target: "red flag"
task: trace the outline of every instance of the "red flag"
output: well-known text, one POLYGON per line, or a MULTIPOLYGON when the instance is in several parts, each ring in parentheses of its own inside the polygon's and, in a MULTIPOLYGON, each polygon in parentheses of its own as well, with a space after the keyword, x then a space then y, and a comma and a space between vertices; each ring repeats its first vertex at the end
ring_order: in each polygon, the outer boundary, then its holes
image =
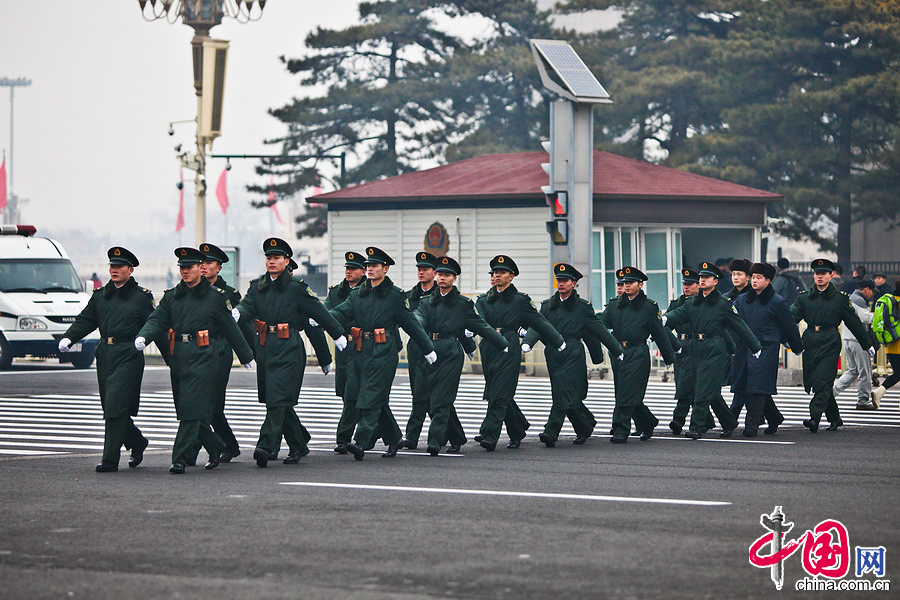
POLYGON ((217 184, 216 191, 216 196, 223 214, 226 214, 229 206, 229 202, 227 192, 227 186, 226 177, 227 169, 223 169, 217 184))
POLYGON ((271 186, 273 185, 273 176, 270 179, 270 188, 267 196, 267 200, 270 207, 273 211, 279 223, 283 225, 285 224, 281 217, 277 207, 277 198, 274 190, 271 186))
MULTIPOLYGON (((322 188, 317 184, 312 188, 311 197, 317 196, 323 193, 322 188)), ((314 203, 310 202, 309 205, 311 207, 319 207, 324 206, 320 203, 314 203)))
POLYGON ((0 165, 0 209, 6 208, 7 203, 7 189, 6 176, 5 157, 5 153, 1 164, 0 165))
POLYGON ((181 185, 179 191, 179 210, 176 222, 175 232, 177 232, 184 228, 184 187, 183 168, 180 172, 180 179, 181 185))

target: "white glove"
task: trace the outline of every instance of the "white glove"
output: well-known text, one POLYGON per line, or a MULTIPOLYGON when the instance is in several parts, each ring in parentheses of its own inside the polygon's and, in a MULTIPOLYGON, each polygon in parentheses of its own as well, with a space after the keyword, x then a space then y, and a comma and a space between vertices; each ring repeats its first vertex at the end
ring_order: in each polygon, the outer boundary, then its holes
POLYGON ((59 352, 68 352, 72 343, 69 338, 62 338, 59 342, 58 347, 59 352))
MULTIPOLYGON (((471 360, 473 360, 476 354, 476 352, 474 351, 470 353, 467 353, 467 357, 471 360)), ((508 348, 504 350, 505 351, 509 350, 508 349, 508 348)))
POLYGON ((313 319, 311 317, 308 321, 310 326, 317 327, 318 325, 318 323, 313 319))
POLYGON ((247 363, 242 365, 244 369, 250 370, 251 369, 253 365, 253 361, 251 359, 251 361, 247 363))
POLYGON ((662 324, 665 326, 667 322, 668 318, 667 316, 663 315, 661 318, 662 324))
MULTIPOLYGON (((868 349, 868 353, 870 357, 870 359, 874 360, 876 355, 875 349, 871 347, 868 349)), ((63 340, 64 341, 69 341, 67 340, 63 340)), ((62 343, 62 341, 61 340, 61 345, 62 343)))
POLYGON ((624 352, 617 357, 618 359, 619 360, 624 362, 624 352))
POLYGON ((424 357, 428 364, 430 365, 435 363, 437 359, 437 354, 434 350, 428 354, 427 353, 424 357))
POLYGON ((677 354, 681 354, 683 349, 684 348, 680 348, 674 353, 677 354))
POLYGON ((342 335, 334 340, 334 343, 337 350, 342 351, 347 347, 347 341, 346 337, 342 335))
POLYGON ((231 311, 231 315, 234 321, 237 322, 241 319, 241 314, 237 308, 233 308, 231 311))
POLYGON ((564 341, 563 343, 558 349, 559 352, 561 352, 566 349, 566 344, 564 341))
POLYGON ((134 339, 134 345, 137 350, 142 352, 146 346, 146 342, 145 337, 139 336, 134 339))
POLYGON ((525 343, 524 342, 521 346, 521 349, 523 353, 527 353, 531 351, 531 347, 529 344, 525 343))
POLYGON ((759 358, 761 354, 761 350, 757 351, 758 352, 753 353, 753 357, 758 359, 759 358))
POLYGON ((332 368, 332 364, 330 362, 329 364, 321 366, 321 369, 324 374, 327 375, 329 374, 332 368))
POLYGON ((518 334, 520 338, 524 338, 526 336, 527 332, 528 331, 524 328, 521 328, 521 326, 518 330, 518 334))
POLYGON ((509 347, 507 346, 508 347, 503 347, 505 348, 501 351, 504 353, 508 353, 509 351, 509 347))
POLYGON ((467 329, 465 329, 464 332, 465 337, 470 338, 474 337, 475 335, 475 333, 467 329))

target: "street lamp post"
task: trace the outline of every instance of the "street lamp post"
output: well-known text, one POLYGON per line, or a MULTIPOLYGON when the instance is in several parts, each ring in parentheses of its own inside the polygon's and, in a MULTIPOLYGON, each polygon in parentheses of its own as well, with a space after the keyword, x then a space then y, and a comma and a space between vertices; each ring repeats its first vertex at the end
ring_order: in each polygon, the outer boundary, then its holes
POLYGON ((13 170, 14 142, 14 91, 16 87, 26 87, 31 85, 31 80, 23 77, 13 79, 11 78, 0 78, 0 87, 9 87, 10 93, 10 123, 9 162, 8 168, 9 178, 8 193, 9 197, 8 206, 0 212, 0 222, 4 223, 9 222, 14 224, 18 223, 17 214, 18 203, 17 198, 14 194, 14 174, 13 170))
POLYGON ((198 245, 206 239, 206 156, 207 146, 211 144, 216 134, 208 135, 202 130, 204 42, 210 42, 209 31, 221 22, 224 17, 232 18, 242 23, 258 20, 262 15, 267 0, 138 0, 142 16, 149 21, 163 19, 172 24, 180 17, 183 23, 193 28, 195 33, 191 41, 194 83, 197 100, 196 154, 182 159, 182 165, 195 171, 195 241, 198 245))

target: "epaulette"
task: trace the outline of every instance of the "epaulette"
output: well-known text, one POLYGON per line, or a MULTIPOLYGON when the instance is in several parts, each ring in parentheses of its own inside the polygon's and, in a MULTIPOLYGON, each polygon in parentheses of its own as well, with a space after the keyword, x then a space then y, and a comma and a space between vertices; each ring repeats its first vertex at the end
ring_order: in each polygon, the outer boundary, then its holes
POLYGON ((93 289, 93 293, 102 292, 105 288, 105 286, 101 286, 101 287, 94 290, 93 289))
POLYGON ((552 298, 552 297, 541 301, 541 303, 542 305, 548 303, 552 298))
POLYGON ((845 291, 839 290, 838 289, 839 293, 840 293, 848 297, 849 299, 849 293, 848 295, 845 291))
POLYGON ((648 297, 647 296, 646 300, 654 305, 658 305, 658 303, 654 300, 648 297))
POLYGON ((225 291, 220 288, 213 286, 211 286, 211 289, 213 289, 219 293, 223 295, 225 294, 225 291))
POLYGON ((592 306, 591 302, 588 300, 584 298, 579 298, 579 302, 589 306, 592 306))
POLYGON ((140 287, 139 289, 143 291, 145 293, 150 296, 152 296, 152 291, 146 288, 140 287))

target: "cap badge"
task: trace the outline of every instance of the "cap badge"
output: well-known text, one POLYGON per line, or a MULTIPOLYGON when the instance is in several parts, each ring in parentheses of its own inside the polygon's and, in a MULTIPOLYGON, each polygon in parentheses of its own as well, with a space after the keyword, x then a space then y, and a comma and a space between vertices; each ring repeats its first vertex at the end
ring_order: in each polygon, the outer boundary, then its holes
POLYGON ((121 254, 121 250, 118 248, 117 247, 114 251, 114 255, 116 256, 120 256, 121 254))
POLYGON ((352 260, 353 259, 355 258, 353 253, 348 253, 348 259, 352 260))
POLYGON ((630 268, 626 268, 625 271, 625 273, 630 273, 631 271, 631 269, 630 268))
POLYGON ((503 256, 499 256, 497 262, 500 263, 504 263, 505 261, 505 260, 503 256))
POLYGON ((419 257, 421 259, 419 260, 424 260, 426 258, 426 254, 424 253, 425 252, 421 253, 419 257))
POLYGON ((561 272, 566 270, 566 269, 565 265, 560 265, 559 269, 561 272))
POLYGON ((448 265, 448 260, 445 256, 445 258, 443 258, 442 263, 446 265, 447 263, 448 265))
POLYGON ((374 253, 374 249, 370 248, 368 250, 368 254, 371 255, 375 254, 374 253))
POLYGON ((818 264, 821 265, 823 264, 823 260, 819 259, 821 260, 818 260, 818 264))
POLYGON ((208 245, 204 245, 203 247, 203 251, 206 252, 210 251, 209 250, 209 246, 208 245))
POLYGON ((185 250, 181 250, 180 254, 181 256, 185 256, 187 255, 187 251, 185 250))
POLYGON ((274 238, 270 240, 269 245, 274 247, 275 246, 277 245, 277 242, 274 238))

